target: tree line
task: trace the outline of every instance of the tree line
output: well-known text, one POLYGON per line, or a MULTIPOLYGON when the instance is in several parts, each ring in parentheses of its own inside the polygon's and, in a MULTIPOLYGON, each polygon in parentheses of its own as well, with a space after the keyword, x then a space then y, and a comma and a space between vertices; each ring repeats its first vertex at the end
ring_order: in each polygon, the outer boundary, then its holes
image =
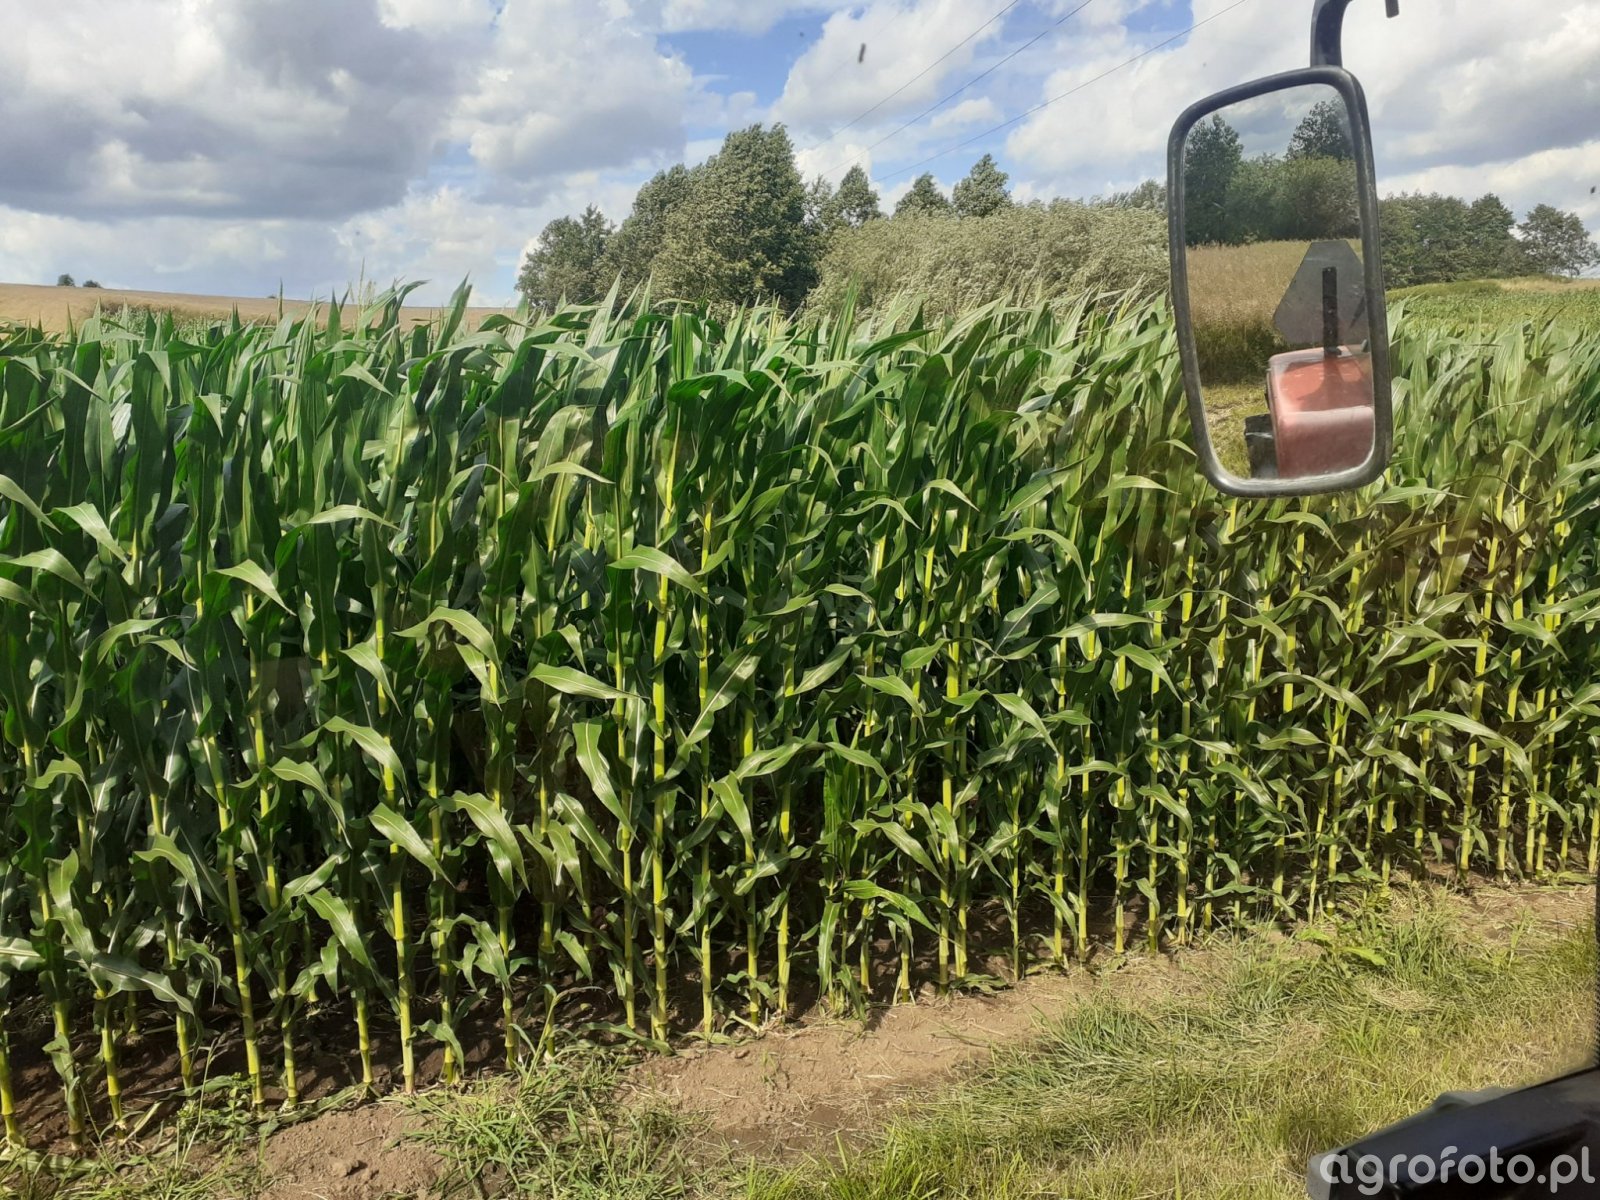
MULTIPOLYGON (((1241 245, 1256 242, 1358 236, 1360 229, 1353 144, 1341 108, 1332 102, 1318 103, 1298 125, 1284 155, 1244 156, 1240 134, 1219 114, 1195 127, 1188 139, 1185 162, 1186 233, 1189 244, 1241 245)), ((1578 215, 1540 203, 1520 222, 1500 198, 1491 192, 1471 202, 1449 195, 1412 193, 1391 196, 1379 202, 1379 221, 1386 282, 1390 287, 1522 275, 1576 275, 1600 263, 1600 253, 1578 215)))
MULTIPOLYGON (((601 298, 617 279, 626 290, 651 277, 660 293, 699 300, 739 302, 766 296, 792 308, 804 300, 817 283, 820 263, 834 234, 884 218, 880 198, 861 166, 851 167, 836 188, 820 177, 806 185, 795 163, 792 142, 783 126, 755 126, 729 133, 719 151, 694 168, 678 164, 655 175, 639 189, 628 217, 616 226, 596 207, 550 222, 521 264, 517 287, 536 306, 552 307, 563 300, 589 304, 601 298)), ((941 214, 981 218, 1011 204, 1006 176, 986 154, 947 198, 930 173, 920 177, 893 210, 896 217, 941 214)))
MULTIPOLYGON (((1004 243, 1010 262, 1000 281, 1022 280, 1034 292, 1065 285, 1078 273, 1046 244, 1023 262, 1005 239, 1045 239, 1070 229, 1075 252, 1099 233, 1130 243, 1115 248, 1116 283, 1145 283, 1164 235, 1155 216, 1166 204, 1165 186, 1152 179, 1131 191, 1087 202, 1015 203, 1006 173, 986 153, 946 195, 930 172, 920 175, 888 215, 863 168, 854 165, 835 187, 821 177, 804 182, 785 127, 755 125, 729 133, 718 152, 694 167, 679 164, 658 173, 639 189, 629 214, 617 225, 596 207, 549 222, 521 263, 516 287, 536 307, 598 302, 617 281, 625 291, 652 279, 658 294, 701 301, 740 303, 763 297, 796 308, 833 272, 857 270, 864 259, 875 262, 877 291, 889 291, 897 272, 917 283, 944 275, 971 275, 975 258, 1004 243), (1117 210, 1145 211, 1151 219, 1116 219, 1117 210), (1010 213, 1002 231, 991 219, 1010 213)), ((1244 156, 1239 133, 1218 116, 1192 133, 1185 173, 1190 242, 1231 244, 1358 234, 1353 150, 1341 113, 1323 104, 1301 121, 1284 155, 1244 156)), ((1489 194, 1471 203, 1452 196, 1398 195, 1381 202, 1384 259, 1390 286, 1523 274, 1576 274, 1600 261, 1600 256, 1578 216, 1540 204, 1520 223, 1498 198, 1489 194)))

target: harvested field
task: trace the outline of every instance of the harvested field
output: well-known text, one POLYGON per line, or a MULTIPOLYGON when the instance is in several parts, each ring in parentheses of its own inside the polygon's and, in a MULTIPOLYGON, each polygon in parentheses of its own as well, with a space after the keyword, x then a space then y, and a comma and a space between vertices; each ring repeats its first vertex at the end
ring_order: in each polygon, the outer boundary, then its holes
MULTIPOLYGON (((178 321, 226 320, 235 311, 246 322, 276 322, 281 316, 300 317, 312 307, 312 302, 271 298, 213 296, 152 291, 11 284, 0 284, 0 324, 13 323, 36 325, 52 332, 63 332, 93 315, 97 308, 108 313, 126 309, 159 313, 171 312, 178 321)), ((436 307, 414 306, 403 309, 403 319, 409 324, 425 324, 437 319, 444 310, 436 307)), ((467 309, 467 323, 474 327, 487 317, 504 309, 476 307, 467 309)))

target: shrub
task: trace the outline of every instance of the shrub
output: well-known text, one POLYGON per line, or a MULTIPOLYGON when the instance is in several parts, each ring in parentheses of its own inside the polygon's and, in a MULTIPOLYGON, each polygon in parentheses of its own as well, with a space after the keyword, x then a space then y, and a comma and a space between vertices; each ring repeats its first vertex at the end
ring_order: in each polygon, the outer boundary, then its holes
POLYGON ((960 220, 942 216, 903 216, 840 232, 830 243, 811 302, 823 310, 836 305, 853 282, 859 289, 859 304, 870 309, 900 292, 916 292, 933 315, 948 315, 995 299, 1023 302, 1092 292, 1161 291, 1169 277, 1162 216, 1150 211, 1060 202, 1048 206, 1011 207, 982 218, 960 220))
POLYGON ((1209 384, 1228 384, 1261 382, 1264 374, 1263 365, 1274 355, 1289 349, 1289 345, 1269 321, 1259 316, 1232 321, 1198 322, 1194 328, 1196 349, 1202 378, 1209 384))

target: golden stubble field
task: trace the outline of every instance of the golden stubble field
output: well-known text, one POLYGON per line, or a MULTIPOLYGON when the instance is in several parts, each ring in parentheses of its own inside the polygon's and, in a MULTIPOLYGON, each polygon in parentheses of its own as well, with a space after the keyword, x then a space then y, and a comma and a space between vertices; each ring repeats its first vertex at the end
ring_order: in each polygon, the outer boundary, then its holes
MULTIPOLYGON (((276 321, 280 315, 297 316, 311 308, 313 302, 261 297, 231 297, 149 291, 14 284, 0 284, 0 324, 19 323, 39 326, 48 331, 61 332, 93 315, 97 308, 112 313, 126 308, 171 313, 179 320, 226 319, 236 310, 244 321, 276 321)), ((437 319, 441 308, 418 306, 404 309, 406 320, 415 325, 437 319)), ((476 307, 467 309, 468 325, 476 326, 490 315, 506 310, 489 307, 476 307)))

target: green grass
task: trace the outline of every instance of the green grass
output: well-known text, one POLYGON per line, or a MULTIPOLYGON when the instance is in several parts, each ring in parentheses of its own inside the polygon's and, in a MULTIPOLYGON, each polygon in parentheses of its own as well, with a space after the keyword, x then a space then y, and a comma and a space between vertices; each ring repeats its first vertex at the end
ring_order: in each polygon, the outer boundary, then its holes
POLYGON ((253 1196, 265 1186, 258 1151, 262 1128, 249 1102, 248 1082, 242 1079, 217 1079, 205 1101, 185 1104, 166 1127, 156 1129, 148 1140, 137 1130, 126 1140, 111 1136, 93 1146, 91 1152, 75 1158, 44 1156, 36 1153, 0 1154, 0 1196, 22 1200, 209 1200, 219 1197, 253 1196))
MULTIPOLYGON (((1485 932, 1477 909, 1433 892, 1413 892, 1393 906, 1378 892, 1368 907, 1287 940, 1270 933, 1222 940, 1172 966, 1145 964, 1132 980, 1109 974, 1081 1001, 1039 1026, 1035 1037, 1002 1046, 989 1063, 912 1102, 864 1145, 848 1152, 782 1162, 730 1158, 691 1121, 625 1091, 625 1055, 567 1048, 519 1071, 404 1101, 416 1118, 414 1136, 438 1154, 445 1168, 433 1195, 603 1200, 682 1196, 732 1200, 1002 1200, 1035 1196, 1284 1198, 1299 1196, 1307 1158, 1417 1110, 1442 1091, 1534 1082, 1577 1064, 1585 1052, 1595 966, 1592 932, 1526 916, 1509 930, 1485 932)), ((252 1197, 273 1181, 260 1170, 241 1085, 223 1112, 190 1106, 159 1148, 116 1150, 59 1176, 37 1164, 0 1177, 23 1200, 198 1200, 207 1196, 252 1197)))
POLYGON ((1254 941, 1231 952, 1197 991, 1148 1004, 1129 1000, 1126 989, 1105 989, 1084 1006, 1047 1025, 1037 1041, 1004 1049, 990 1066, 892 1122, 876 1145, 839 1163, 808 1163, 787 1172, 753 1171, 744 1192, 750 1200, 899 1200, 904 1197, 1000 1200, 1028 1196, 1288 1198, 1301 1195, 1308 1157, 1417 1110, 1442 1091, 1535 1081, 1582 1062, 1595 965, 1590 931, 1573 932, 1524 948, 1475 942, 1469 931, 1426 909, 1398 922, 1372 912, 1333 930, 1324 954, 1300 955, 1304 943, 1273 947, 1254 941))
MULTIPOLYGON (((1197 320, 1224 324, 1256 319, 1269 324, 1283 296, 1313 243, 1303 240, 1252 243, 1239 246, 1211 245, 1191 247, 1187 253, 1191 305, 1197 320)), ((1352 242, 1352 248, 1360 252, 1359 242, 1352 242)))
POLYGON ((1213 445, 1224 467, 1241 478, 1248 478, 1250 474, 1244 431, 1245 417, 1266 413, 1268 409, 1263 382, 1207 385, 1204 390, 1205 406, 1213 445))
POLYGON ((1391 305, 1401 301, 1403 314, 1412 320, 1459 328, 1494 330, 1525 321, 1548 322, 1587 329, 1600 329, 1600 281, 1539 277, 1525 279, 1464 281, 1403 289, 1390 293, 1391 305))
POLYGON ((438 1091, 419 1096, 409 1104, 422 1121, 418 1139, 439 1155, 446 1168, 440 1190, 494 1189, 498 1194, 549 1197, 553 1200, 653 1200, 693 1195, 708 1182, 691 1152, 690 1125, 662 1105, 618 1105, 617 1092, 625 1059, 613 1054, 597 1054, 587 1046, 570 1046, 532 1065, 524 1065, 515 1076, 503 1076, 478 1083, 460 1092, 438 1091))

